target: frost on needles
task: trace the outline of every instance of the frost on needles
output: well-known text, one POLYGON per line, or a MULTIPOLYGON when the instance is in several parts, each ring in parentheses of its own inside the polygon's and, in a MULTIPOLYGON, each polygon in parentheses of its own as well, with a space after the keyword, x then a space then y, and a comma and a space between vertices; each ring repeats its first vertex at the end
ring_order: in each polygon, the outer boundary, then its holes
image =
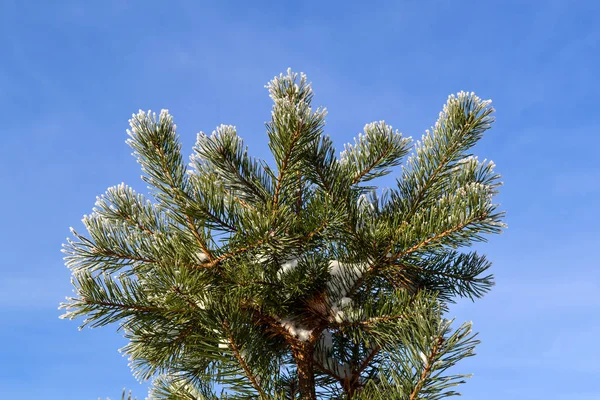
POLYGON ((288 71, 266 85, 274 105, 266 129, 273 163, 252 157, 234 127, 222 125, 209 135, 199 132, 189 164, 184 161, 174 119, 165 109, 157 114, 141 111, 131 117, 128 144, 141 167, 149 192, 148 198, 124 184, 109 188, 83 220, 87 235, 73 231, 64 248, 66 265, 72 270, 75 295, 62 304, 65 319, 84 318, 82 326, 97 327, 117 323, 129 342, 121 351, 128 355, 133 373, 141 380, 154 379, 150 399, 178 399, 256 398, 263 399, 438 399, 450 396, 467 375, 452 375, 445 371, 463 358, 473 355, 477 341, 469 323, 452 328, 452 322, 444 318, 448 304, 458 297, 479 298, 493 286, 487 258, 467 248, 491 234, 501 232, 503 214, 493 200, 501 183, 493 162, 481 161, 469 152, 493 122, 491 103, 465 91, 449 97, 435 125, 416 143, 383 121, 366 124, 363 132, 337 156, 331 140, 324 132, 326 110, 312 107, 313 91, 305 76, 288 71), (373 180, 393 172, 397 175, 396 187, 378 191, 373 180))

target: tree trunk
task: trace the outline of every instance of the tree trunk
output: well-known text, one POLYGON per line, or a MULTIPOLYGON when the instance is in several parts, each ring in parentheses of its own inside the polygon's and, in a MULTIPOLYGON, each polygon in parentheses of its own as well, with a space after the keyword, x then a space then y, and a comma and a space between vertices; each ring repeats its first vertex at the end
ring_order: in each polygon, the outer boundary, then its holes
POLYGON ((299 388, 302 400, 317 400, 314 375, 313 360, 313 345, 305 342, 300 342, 295 345, 293 351, 293 356, 296 362, 299 384, 299 388))

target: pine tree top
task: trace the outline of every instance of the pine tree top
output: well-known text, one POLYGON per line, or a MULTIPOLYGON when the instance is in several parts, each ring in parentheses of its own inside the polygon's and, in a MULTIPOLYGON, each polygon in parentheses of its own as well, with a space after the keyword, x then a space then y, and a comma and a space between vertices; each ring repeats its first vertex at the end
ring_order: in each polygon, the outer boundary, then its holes
POLYGON ((189 164, 184 163, 174 121, 166 109, 157 114, 142 111, 132 116, 128 139, 150 191, 151 201, 124 184, 110 188, 97 199, 93 212, 82 219, 89 236, 75 232, 64 248, 66 264, 72 271, 76 295, 63 304, 65 318, 86 317, 82 326, 96 327, 118 322, 129 343, 123 350, 130 357, 132 370, 141 380, 156 377, 152 398, 212 399, 219 397, 216 384, 227 390, 221 398, 367 398, 438 399, 455 393, 448 388, 462 382, 464 375, 446 376, 442 372, 473 352, 476 341, 468 323, 454 330, 444 316, 446 304, 458 296, 476 299, 488 291, 493 283, 486 256, 459 250, 503 229, 502 214, 493 200, 501 183, 493 162, 481 161, 469 152, 493 122, 491 103, 465 91, 449 97, 435 125, 416 143, 382 121, 367 124, 352 144, 346 144, 339 157, 324 130, 326 109, 312 107, 313 91, 305 75, 287 71, 266 85, 274 105, 266 129, 275 165, 250 156, 234 126, 221 125, 210 135, 199 133, 189 164), (389 174, 401 164, 396 187, 379 194, 371 180, 389 174))

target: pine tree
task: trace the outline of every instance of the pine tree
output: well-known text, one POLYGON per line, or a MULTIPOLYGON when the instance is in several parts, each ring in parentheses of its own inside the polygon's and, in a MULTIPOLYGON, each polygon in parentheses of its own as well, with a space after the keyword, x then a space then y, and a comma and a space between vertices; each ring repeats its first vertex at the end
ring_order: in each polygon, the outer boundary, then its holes
POLYGON ((189 166, 184 163, 174 121, 165 109, 158 115, 141 111, 130 120, 129 140, 153 201, 124 184, 109 188, 97 201, 92 213, 82 218, 89 236, 75 232, 63 249, 76 294, 60 306, 66 310, 64 318, 86 317, 82 326, 99 327, 117 322, 129 343, 121 350, 128 355, 134 376, 143 380, 154 378, 150 397, 156 399, 438 399, 457 394, 453 389, 469 375, 453 375, 447 370, 462 359, 473 355, 477 341, 469 323, 453 328, 445 317, 448 305, 458 297, 479 298, 493 286, 489 260, 478 252, 460 250, 503 230, 502 214, 492 199, 501 183, 492 162, 480 161, 469 153, 493 121, 493 107, 470 92, 450 96, 436 123, 416 144, 382 121, 365 125, 364 132, 337 157, 331 139, 324 134, 326 109, 312 107, 313 93, 305 75, 287 71, 266 85, 274 104, 266 129, 275 166, 250 156, 234 126, 220 126, 210 136, 199 132, 189 166), (393 189, 379 190, 369 182, 392 172, 406 158, 393 189))

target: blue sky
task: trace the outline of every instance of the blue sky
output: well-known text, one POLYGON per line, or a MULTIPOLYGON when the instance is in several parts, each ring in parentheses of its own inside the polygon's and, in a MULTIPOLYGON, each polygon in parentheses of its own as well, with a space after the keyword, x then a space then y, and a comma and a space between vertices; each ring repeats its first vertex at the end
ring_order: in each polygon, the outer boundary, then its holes
POLYGON ((476 374, 461 390, 465 399, 580 400, 600 399, 598 338, 600 334, 600 271, 595 250, 600 249, 600 189, 598 100, 600 60, 600 3, 593 1, 466 1, 323 2, 186 2, 1 0, 0 5, 0 108, 3 112, 0 165, 2 224, 0 269, 0 399, 78 399, 117 398, 125 386, 143 399, 147 390, 131 377, 126 360, 117 351, 124 343, 113 327, 78 332, 76 323, 59 320, 57 306, 71 291, 69 272, 63 265, 60 249, 70 226, 80 227, 80 216, 91 211, 96 195, 123 181, 142 191, 140 171, 125 142, 128 117, 139 109, 169 109, 175 118, 187 157, 199 130, 209 132, 222 123, 235 125, 253 154, 269 159, 263 122, 269 118, 270 102, 263 84, 288 67, 307 73, 316 91, 315 102, 329 108, 327 130, 340 150, 366 123, 382 119, 416 139, 434 122, 448 94, 466 90, 494 100, 497 122, 475 151, 482 158, 494 159, 505 182, 500 198, 510 229, 480 247, 493 260, 497 286, 478 303, 461 302, 451 310, 459 321, 472 320, 483 341, 476 356, 462 363, 459 370, 476 374))

